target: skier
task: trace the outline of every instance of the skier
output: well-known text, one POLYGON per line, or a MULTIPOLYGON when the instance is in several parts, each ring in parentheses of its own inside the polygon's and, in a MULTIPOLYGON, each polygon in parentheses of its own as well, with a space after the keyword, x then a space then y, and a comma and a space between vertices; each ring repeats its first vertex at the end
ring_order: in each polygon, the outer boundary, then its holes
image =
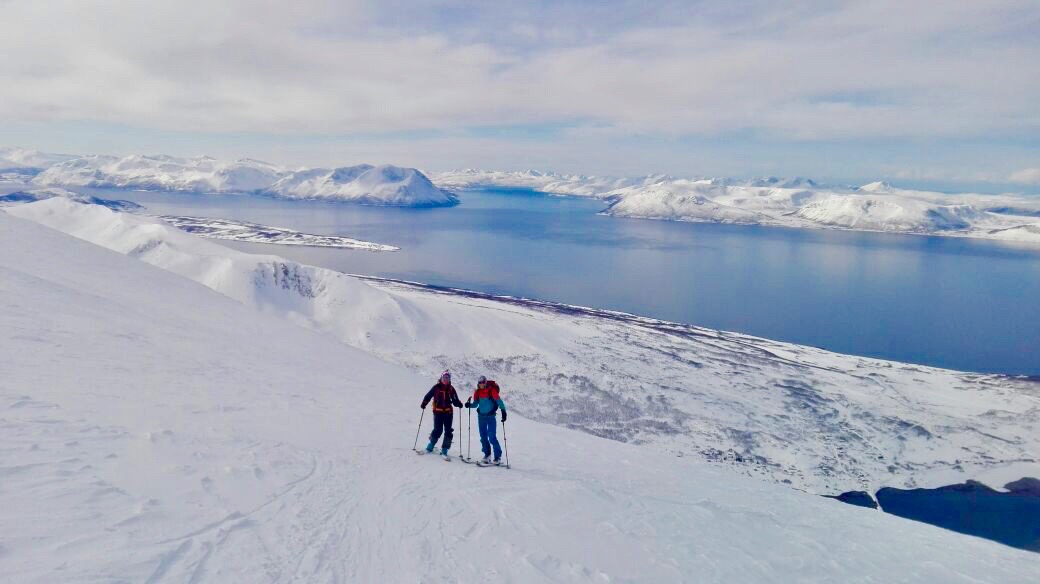
POLYGON ((506 407, 500 396, 499 388, 496 382, 492 380, 487 380, 485 376, 479 376, 477 388, 472 397, 465 404, 467 408, 477 408, 478 426, 484 458, 481 462, 485 464, 492 464, 492 447, 494 456, 493 464, 501 464, 502 449, 497 439, 497 431, 495 413, 500 409, 503 424, 507 418, 506 407))
POLYGON ((433 401, 434 429, 431 434, 425 451, 429 454, 433 452, 436 443, 443 431, 444 437, 441 451, 441 455, 448 459, 448 453, 452 442, 453 432, 453 405, 460 408, 463 406, 454 388, 451 384, 451 376, 449 371, 445 370, 442 374, 438 383, 433 386, 425 396, 421 404, 423 410, 431 400, 433 401))

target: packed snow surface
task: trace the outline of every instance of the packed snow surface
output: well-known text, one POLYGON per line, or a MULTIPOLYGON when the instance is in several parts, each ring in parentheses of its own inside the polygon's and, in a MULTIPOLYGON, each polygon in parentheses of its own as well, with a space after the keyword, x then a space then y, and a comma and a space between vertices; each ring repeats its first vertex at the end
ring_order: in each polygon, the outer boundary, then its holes
MULTIPOLYGON (((738 476, 703 462, 534 421, 519 415, 531 406, 507 383, 505 396, 515 402, 507 434, 513 470, 488 469, 411 454, 420 397, 432 380, 313 331, 320 284, 339 289, 337 313, 360 313, 384 302, 383 319, 400 310, 454 305, 458 298, 418 292, 399 297, 355 279, 337 277, 275 258, 236 254, 152 220, 57 198, 7 210, 49 218, 47 222, 121 250, 128 257, 0 212, 0 351, 9 356, 0 379, 0 551, 0 574, 9 582, 432 582, 436 581, 577 582, 1035 582, 1036 554, 738 476), (200 276, 212 290, 179 274, 200 276)), ((1001 384, 989 390, 933 388, 926 393, 938 402, 973 401, 971 391, 985 391, 999 417, 1019 389, 1001 384)), ((554 314, 498 303, 513 325, 531 321, 528 332, 553 331, 554 314)), ((557 387, 541 392, 580 398, 582 389, 557 387)), ((468 308, 464 299, 458 310, 491 313, 492 302, 468 308)), ((418 321, 382 321, 391 328, 417 327, 418 321)), ((430 321, 410 332, 426 334, 443 323, 430 321)), ((726 359, 762 352, 750 347, 726 359)), ((670 345, 667 333, 657 332, 654 340, 670 345)), ((493 321, 486 339, 502 331, 493 321)), ((704 359, 721 357, 725 344, 704 359)))
POLYGON ((47 168, 31 179, 34 184, 43 186, 88 187, 232 194, 256 194, 297 199, 317 199, 354 202, 371 205, 414 206, 421 207, 455 205, 458 201, 454 195, 434 186, 420 171, 388 165, 377 166, 363 165, 334 169, 289 169, 257 160, 245 159, 232 162, 219 160, 206 156, 186 158, 163 155, 134 155, 123 157, 89 155, 62 161, 47 168))
POLYGON ((987 238, 1040 244, 1040 197, 1010 195, 950 194, 896 188, 882 181, 856 187, 827 187, 805 178, 785 179, 770 177, 741 181, 719 178, 688 179, 657 175, 622 179, 524 171, 484 171, 471 169, 432 174, 434 182, 448 188, 508 187, 527 188, 551 194, 587 196, 605 199, 609 205, 603 213, 614 216, 686 221, 769 225, 802 228, 828 228, 987 238))
POLYGON ((346 237, 305 233, 289 229, 256 224, 242 221, 212 218, 180 216, 160 216, 162 220, 183 230, 202 237, 217 239, 286 245, 359 249, 370 251, 399 251, 398 247, 364 241, 346 237))
POLYGON ((1040 383, 1023 379, 974 374, 836 354, 814 348, 622 314, 355 277, 270 256, 247 254, 199 239, 151 218, 113 212, 101 207, 54 199, 7 209, 9 213, 32 220, 191 278, 243 303, 286 314, 355 347, 430 376, 449 366, 461 376, 460 384, 486 373, 508 388, 511 403, 529 418, 680 455, 719 462, 741 472, 822 494, 893 487, 939 486, 974 479, 997 486, 1024 476, 1040 476, 1040 383))

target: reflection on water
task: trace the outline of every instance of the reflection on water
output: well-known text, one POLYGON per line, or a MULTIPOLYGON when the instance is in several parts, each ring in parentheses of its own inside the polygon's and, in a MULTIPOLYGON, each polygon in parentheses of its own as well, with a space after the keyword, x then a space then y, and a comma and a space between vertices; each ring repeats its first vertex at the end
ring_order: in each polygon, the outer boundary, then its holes
POLYGON ((522 190, 463 192, 460 207, 443 209, 393 209, 320 202, 295 202, 251 197, 115 192, 111 196, 137 201, 156 213, 233 218, 320 234, 341 235, 403 247, 399 253, 377 253, 335 249, 274 247, 262 244, 221 242, 243 250, 272 253, 333 269, 618 310, 818 346, 837 351, 968 370, 1040 375, 1040 251, 1010 247, 996 242, 937 237, 666 222, 599 216, 602 202, 540 195, 522 190))

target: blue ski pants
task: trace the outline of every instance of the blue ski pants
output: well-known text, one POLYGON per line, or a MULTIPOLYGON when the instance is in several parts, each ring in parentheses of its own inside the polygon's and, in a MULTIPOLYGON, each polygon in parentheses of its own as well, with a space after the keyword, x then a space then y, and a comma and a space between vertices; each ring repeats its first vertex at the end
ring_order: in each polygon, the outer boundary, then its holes
POLYGON ((499 443, 497 439, 497 421, 495 415, 478 415, 478 426, 482 449, 485 456, 491 455, 493 446, 495 460, 501 458, 502 451, 499 443))

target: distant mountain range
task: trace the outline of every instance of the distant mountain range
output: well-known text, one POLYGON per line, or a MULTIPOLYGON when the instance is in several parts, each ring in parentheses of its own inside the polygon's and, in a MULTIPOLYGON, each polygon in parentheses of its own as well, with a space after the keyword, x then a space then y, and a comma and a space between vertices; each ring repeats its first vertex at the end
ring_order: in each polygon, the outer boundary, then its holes
POLYGON ((468 169, 431 174, 435 184, 455 189, 490 187, 527 188, 550 194, 584 196, 604 199, 608 205, 602 213, 613 216, 684 221, 768 225, 802 228, 826 228, 986 238, 1040 244, 1040 198, 1016 195, 953 194, 901 189, 884 182, 875 182, 860 186, 826 186, 806 178, 784 178, 770 177, 742 180, 723 178, 680 178, 658 175, 630 178, 611 178, 526 171, 487 171, 468 169))
POLYGON ((100 155, 79 156, 47 154, 23 149, 8 148, 0 150, 0 177, 46 187, 87 187, 227 194, 253 194, 296 199, 317 199, 343 201, 372 205, 419 207, 450 206, 459 203, 455 194, 433 185, 425 175, 416 169, 385 165, 375 166, 366 164, 332 169, 320 168, 289 169, 250 158, 229 162, 205 156, 186 158, 163 155, 134 155, 123 157, 100 155))

